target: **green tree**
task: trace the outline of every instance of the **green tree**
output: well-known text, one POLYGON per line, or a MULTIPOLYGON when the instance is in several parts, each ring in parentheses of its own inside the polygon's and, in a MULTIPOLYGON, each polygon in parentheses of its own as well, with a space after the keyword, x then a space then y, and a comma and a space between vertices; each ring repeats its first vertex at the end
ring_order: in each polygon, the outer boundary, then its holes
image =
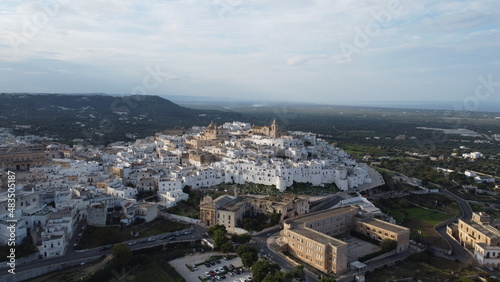
POLYGON ((127 245, 123 244, 117 244, 113 246, 112 250, 113 260, 122 267, 126 266, 131 260, 133 255, 131 250, 127 245))
POLYGON ((210 234, 208 235, 213 236, 216 230, 223 230, 225 234, 226 233, 227 233, 226 227, 223 225, 218 224, 213 226, 208 229, 207 230, 207 234, 210 234))
POLYGON ((286 281, 284 275, 284 273, 280 271, 277 271, 272 274, 270 274, 266 275, 262 282, 281 282, 286 281))
POLYGON ((251 235, 249 233, 246 233, 242 234, 239 235, 237 234, 232 235, 231 240, 232 241, 236 243, 248 243, 251 239, 251 235))
POLYGON ((400 207, 401 208, 406 209, 410 207, 409 203, 406 199, 402 198, 403 199, 400 199, 398 203, 400 207))
POLYGON ((259 282, 263 281, 265 277, 269 275, 273 276, 275 272, 279 271, 280 270, 280 266, 278 264, 272 263, 267 260, 259 260, 255 262, 254 262, 252 266, 252 274, 254 281, 259 282))
POLYGON ((213 234, 213 238, 215 245, 219 247, 226 243, 229 240, 226 235, 226 231, 222 229, 216 229, 213 234))
POLYGON ((395 240, 387 239, 383 239, 379 244, 380 248, 385 252, 388 252, 393 250, 397 248, 397 243, 395 240))
POLYGON ((246 252, 241 255, 240 256, 243 266, 247 267, 251 267, 258 259, 258 254, 256 253, 250 252, 246 252))
POLYGON ((291 271, 292 273, 294 278, 305 279, 304 268, 302 265, 298 265, 294 267, 295 268, 291 271))
POLYGON ((232 243, 228 242, 227 242, 221 245, 221 251, 225 253, 228 253, 233 251, 233 247, 232 243))

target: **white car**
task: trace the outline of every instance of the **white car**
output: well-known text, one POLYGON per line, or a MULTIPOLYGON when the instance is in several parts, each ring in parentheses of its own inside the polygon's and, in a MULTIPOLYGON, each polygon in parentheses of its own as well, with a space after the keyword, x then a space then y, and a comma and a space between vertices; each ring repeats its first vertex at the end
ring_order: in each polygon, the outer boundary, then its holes
POLYGON ((155 241, 155 238, 151 237, 147 239, 148 242, 152 242, 155 241))
POLYGON ((204 273, 207 278, 211 277, 210 273, 208 272, 206 272, 204 273))

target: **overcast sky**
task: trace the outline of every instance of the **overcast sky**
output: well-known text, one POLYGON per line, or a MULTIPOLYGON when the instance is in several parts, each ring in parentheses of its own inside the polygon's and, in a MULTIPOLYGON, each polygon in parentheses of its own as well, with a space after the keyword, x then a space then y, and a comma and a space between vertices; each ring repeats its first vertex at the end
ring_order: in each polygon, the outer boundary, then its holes
POLYGON ((421 0, 416 1, 347 0, 211 0, 203 1, 181 0, 48 0, 37 1, 17 0, 1 0, 0 8, 0 92, 99 93, 143 93, 150 94, 230 97, 238 99, 297 101, 336 104, 359 103, 378 99, 384 101, 423 101, 444 100, 477 102, 500 101, 500 54, 500 0, 471 1, 421 0), (496 83, 482 87, 479 75, 496 83))

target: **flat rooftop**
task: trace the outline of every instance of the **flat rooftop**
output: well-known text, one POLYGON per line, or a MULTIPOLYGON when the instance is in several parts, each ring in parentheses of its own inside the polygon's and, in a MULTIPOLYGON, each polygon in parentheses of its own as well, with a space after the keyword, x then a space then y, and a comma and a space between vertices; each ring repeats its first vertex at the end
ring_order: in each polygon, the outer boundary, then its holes
POLYGON ((349 244, 343 241, 319 232, 306 227, 303 228, 299 229, 291 229, 290 231, 313 240, 320 243, 327 245, 331 245, 337 247, 349 244))
POLYGON ((358 221, 379 228, 396 233, 409 230, 409 229, 404 227, 393 224, 380 220, 372 218, 370 219, 362 219, 358 218, 358 221))
POLYGON ((335 215, 339 215, 344 213, 348 213, 354 211, 359 211, 359 208, 354 206, 347 206, 343 207, 321 211, 304 215, 298 217, 293 219, 288 220, 285 222, 291 224, 293 228, 295 228, 300 227, 298 226, 307 222, 314 221, 315 221, 331 217, 335 215))
POLYGON ((489 224, 479 224, 470 220, 463 220, 462 218, 462 222, 463 221, 480 232, 484 234, 489 237, 500 237, 500 231, 494 227, 489 224))

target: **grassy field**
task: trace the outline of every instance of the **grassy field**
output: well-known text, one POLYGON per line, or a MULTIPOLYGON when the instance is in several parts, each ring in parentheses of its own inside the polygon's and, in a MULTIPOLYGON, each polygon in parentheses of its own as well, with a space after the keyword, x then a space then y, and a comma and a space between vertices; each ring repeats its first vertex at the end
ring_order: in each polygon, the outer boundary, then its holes
POLYGON ((431 194, 419 195, 415 194, 413 195, 399 199, 383 199, 378 201, 379 207, 388 214, 395 218, 398 224, 400 224, 411 229, 411 238, 423 243, 446 249, 450 248, 446 241, 433 229, 435 225, 461 213, 457 203, 448 197, 440 194, 431 194), (422 206, 418 208, 415 204, 422 206))
POLYGON ((146 278, 148 282, 181 282, 186 280, 178 274, 172 266, 163 260, 157 260, 151 262, 146 265, 140 270, 133 273, 124 279, 126 281, 145 281, 146 278))
POLYGON ((389 268, 384 268, 368 274, 366 277, 366 281, 384 282, 404 278, 413 277, 415 281, 420 280, 424 282, 447 281, 457 281, 462 277, 481 274, 482 272, 472 267, 459 262, 451 261, 443 258, 435 257, 430 257, 428 262, 417 262, 410 260, 406 260, 401 262, 396 265, 389 268))
POLYGON ((407 212, 407 216, 405 220, 403 225, 411 229, 411 238, 415 239, 424 243, 445 249, 449 249, 450 247, 446 242, 434 229, 435 225, 452 217, 451 215, 429 210, 416 207, 412 207, 405 210, 407 212))
POLYGON ((417 207, 412 207, 407 209, 406 208, 407 215, 407 219, 417 219, 425 224, 433 226, 452 217, 452 215, 440 212, 438 212, 421 208, 417 207))

